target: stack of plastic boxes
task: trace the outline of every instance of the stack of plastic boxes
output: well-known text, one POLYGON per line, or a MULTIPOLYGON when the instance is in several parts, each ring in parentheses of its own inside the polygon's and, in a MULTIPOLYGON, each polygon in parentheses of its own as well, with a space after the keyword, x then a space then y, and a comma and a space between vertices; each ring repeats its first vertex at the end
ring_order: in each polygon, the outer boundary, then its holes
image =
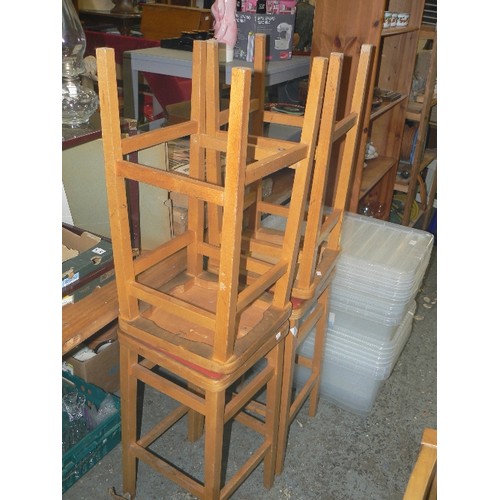
MULTIPOLYGON (((320 390, 322 396, 343 408, 363 416, 369 414, 382 384, 390 375, 411 333, 416 304, 415 299, 430 259, 433 243, 433 235, 427 232, 346 212, 342 235, 342 250, 331 285, 329 322, 327 331, 320 390)), ((313 337, 305 340, 298 352, 310 356, 314 345, 313 337)), ((306 368, 298 367, 296 371, 296 383, 301 384, 305 380, 306 368)))

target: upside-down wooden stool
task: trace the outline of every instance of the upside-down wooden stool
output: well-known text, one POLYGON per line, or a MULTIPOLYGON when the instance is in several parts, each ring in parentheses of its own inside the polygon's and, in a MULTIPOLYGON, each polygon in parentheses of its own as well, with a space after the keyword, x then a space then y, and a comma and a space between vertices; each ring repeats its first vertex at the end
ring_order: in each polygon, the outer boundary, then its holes
POLYGON ((329 292, 337 258, 341 250, 340 240, 344 213, 346 207, 350 176, 354 166, 363 120, 373 47, 368 45, 362 45, 355 83, 354 94, 349 113, 335 124, 339 80, 337 74, 341 73, 343 57, 339 54, 330 54, 330 66, 334 68, 329 73, 325 98, 335 102, 333 113, 329 105, 324 106, 311 186, 304 232, 300 249, 299 263, 292 291, 292 301, 293 309, 290 321, 291 330, 296 329, 295 335, 289 335, 286 339, 276 466, 276 474, 282 474, 289 429, 299 410, 309 397, 309 416, 314 417, 317 411, 323 354, 329 311, 329 292), (337 164, 337 180, 332 201, 325 198, 331 151, 334 143, 340 143, 341 152, 337 164), (311 371, 308 379, 292 399, 295 364, 307 367, 311 371), (297 356, 296 350, 314 330, 315 334, 314 350, 311 357, 297 356))
POLYGON ((299 225, 305 209, 305 194, 294 186, 304 187, 305 183, 294 183, 290 212, 281 245, 280 258, 270 265, 253 258, 251 268, 261 273, 256 280, 241 280, 242 230, 246 186, 289 165, 296 165, 297 174, 312 166, 321 111, 321 97, 326 78, 327 59, 315 58, 311 75, 311 98, 308 102, 309 132, 300 143, 248 136, 251 70, 233 68, 227 132, 216 131, 207 126, 206 112, 212 105, 205 93, 218 69, 207 67, 207 46, 212 54, 217 52, 216 41, 195 41, 193 55, 193 85, 190 121, 122 139, 120 132, 115 67, 112 49, 97 49, 98 77, 107 190, 119 309, 120 376, 122 428, 123 491, 135 497, 138 459, 198 497, 204 499, 228 498, 260 462, 264 461, 264 486, 271 487, 274 476, 284 344, 291 313, 290 295, 299 245, 299 225), (134 259, 131 243, 127 205, 126 179, 149 184, 188 196, 188 228, 186 232, 134 259), (204 418, 204 464, 202 477, 193 477, 172 464, 158 449, 149 447, 187 413, 189 417, 188 435, 191 441, 200 437, 199 414, 204 418), (234 417, 263 436, 262 442, 238 471, 223 484, 222 477, 224 425, 234 417), (190 137, 190 162, 188 175, 156 169, 127 160, 127 154, 186 136, 190 137), (178 403, 178 407, 145 433, 138 433, 137 385, 140 380, 178 403), (221 225, 221 240, 214 244, 206 238, 206 208, 218 206, 221 225), (266 392, 266 409, 263 421, 248 416, 240 410, 260 391, 266 392), (209 179, 207 164, 222 153, 227 155, 223 183, 214 183, 209 179), (137 276, 161 265, 166 268, 156 278, 154 286, 138 281, 137 276), (236 395, 228 389, 246 373, 258 365, 258 370, 236 395), (186 252, 186 266, 168 266, 169 260, 180 252, 186 252), (209 258, 218 262, 217 273, 210 272, 205 263, 209 258))
MULTIPOLYGON (((338 97, 342 70, 343 54, 332 53, 329 60, 327 84, 324 92, 320 130, 312 175, 307 181, 308 202, 306 215, 302 226, 297 271, 293 284, 292 295, 293 312, 290 319, 291 335, 287 336, 285 343, 284 366, 276 470, 277 475, 283 471, 288 432, 290 425, 305 402, 309 397, 309 416, 315 416, 317 410, 324 341, 328 319, 329 286, 340 250, 340 237, 350 178, 356 155, 366 100, 366 91, 374 47, 368 45, 362 45, 350 110, 336 123, 338 97), (332 200, 326 198, 331 152, 335 142, 340 146, 336 176, 337 180, 332 200), (292 399, 292 389, 295 363, 309 368, 310 374, 306 382, 292 399), (314 351, 310 358, 296 355, 297 348, 314 329, 315 335, 314 351)), ((284 221, 288 220, 290 207, 271 203, 263 197, 262 181, 258 180, 253 185, 247 200, 249 225, 244 235, 244 248, 248 255, 272 262, 278 258, 284 233, 279 229, 269 229, 263 223, 266 216, 273 215, 284 221)), ((300 127, 304 133, 305 118, 301 116, 292 116, 264 109, 265 35, 257 34, 255 38, 255 51, 253 95, 257 102, 252 109, 252 131, 257 134, 263 134, 265 122, 300 127)), ((258 413, 265 412, 265 405, 253 402, 246 407, 258 413)), ((213 118, 216 128, 224 123, 222 112, 217 119, 213 118)))

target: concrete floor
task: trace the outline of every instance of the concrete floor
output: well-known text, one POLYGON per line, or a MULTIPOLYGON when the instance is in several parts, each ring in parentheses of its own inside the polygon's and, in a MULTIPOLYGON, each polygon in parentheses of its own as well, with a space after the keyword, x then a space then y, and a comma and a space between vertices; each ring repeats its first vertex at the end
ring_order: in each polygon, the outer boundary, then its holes
MULTIPOLYGON (((258 467, 232 497, 236 500, 252 500, 258 498, 304 500, 401 500, 419 449, 423 428, 437 426, 436 365, 437 304, 429 306, 423 297, 437 298, 436 263, 436 246, 417 299, 416 317, 411 335, 391 375, 383 384, 370 414, 363 418, 339 408, 322 398, 315 418, 308 417, 308 403, 301 410, 291 427, 285 469, 282 475, 276 478, 273 488, 267 491, 262 484, 262 464, 258 467)), ((62 496, 63 500, 103 500, 111 498, 108 490, 113 486, 118 494, 122 494, 121 451, 118 446, 62 496)), ((188 499, 195 498, 141 463, 138 474, 137 500, 166 499, 188 499)), ((184 420, 167 435, 169 439, 162 444, 175 452, 186 451, 180 459, 190 466, 194 476, 202 469, 201 455, 203 439, 193 447, 186 440, 184 420)), ((256 447, 254 434, 235 423, 232 432, 236 443, 229 449, 229 464, 243 459, 249 447, 256 447)), ((148 414, 161 413, 163 403, 158 394, 150 390, 144 395, 148 414)))

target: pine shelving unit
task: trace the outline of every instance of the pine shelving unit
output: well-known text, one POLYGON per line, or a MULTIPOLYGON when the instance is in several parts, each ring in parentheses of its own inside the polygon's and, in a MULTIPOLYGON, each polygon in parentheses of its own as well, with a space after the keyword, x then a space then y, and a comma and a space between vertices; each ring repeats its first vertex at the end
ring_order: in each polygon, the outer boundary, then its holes
MULTIPOLYGON (((344 114, 352 97, 354 74, 361 45, 368 42, 376 47, 375 61, 371 72, 369 93, 364 114, 364 123, 356 165, 352 173, 348 209, 352 212, 357 212, 368 203, 377 203, 379 207, 378 217, 388 220, 390 211, 400 154, 401 143, 406 115, 424 5, 424 0, 373 0, 369 2, 362 0, 316 0, 311 56, 326 56, 333 51, 343 52, 345 56, 344 64, 350 65, 349 79, 344 81, 339 112, 344 114), (409 24, 405 27, 383 28, 384 11, 410 13, 409 24), (396 92, 400 97, 391 101, 385 99, 379 107, 374 106, 373 96, 375 88, 396 92), (365 151, 368 141, 375 146, 379 157, 365 161, 365 151)), ((334 167, 338 152, 333 151, 332 162, 334 167)), ((334 178, 330 184, 335 185, 334 178)))

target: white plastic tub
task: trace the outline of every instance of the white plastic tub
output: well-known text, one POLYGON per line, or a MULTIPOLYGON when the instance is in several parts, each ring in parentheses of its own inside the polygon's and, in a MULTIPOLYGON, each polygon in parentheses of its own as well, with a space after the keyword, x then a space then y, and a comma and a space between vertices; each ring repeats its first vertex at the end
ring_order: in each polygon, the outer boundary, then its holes
POLYGON ((330 290, 329 307, 331 311, 347 313, 388 327, 398 327, 402 322, 404 317, 416 295, 416 291, 408 300, 399 302, 385 299, 372 295, 360 292, 350 290, 337 286, 332 282, 330 290))
MULTIPOLYGON (((322 397, 347 410, 362 416, 369 415, 382 384, 390 375, 411 333, 416 302, 413 302, 402 323, 391 341, 375 341, 359 332, 345 330, 340 327, 327 330, 326 340, 320 385, 320 393, 322 397)), ((294 379, 296 385, 300 386, 304 384, 307 378, 308 372, 307 368, 299 366, 295 368, 294 379)), ((309 336, 298 350, 299 354, 310 356, 314 345, 314 338, 309 336)))
POLYGON ((336 322, 333 329, 327 329, 327 339, 325 349, 332 359, 336 359, 338 363, 354 368, 376 378, 384 379, 389 376, 395 364, 411 333, 416 305, 414 300, 402 323, 398 328, 393 338, 387 341, 377 340, 366 335, 364 331, 345 328, 336 322))
POLYGON ((343 311, 343 310, 334 307, 329 309, 334 316, 337 324, 341 324, 348 328, 365 332, 366 336, 381 341, 388 341, 392 340, 400 325, 395 322, 381 320, 379 321, 375 321, 366 318, 358 314, 343 311))

